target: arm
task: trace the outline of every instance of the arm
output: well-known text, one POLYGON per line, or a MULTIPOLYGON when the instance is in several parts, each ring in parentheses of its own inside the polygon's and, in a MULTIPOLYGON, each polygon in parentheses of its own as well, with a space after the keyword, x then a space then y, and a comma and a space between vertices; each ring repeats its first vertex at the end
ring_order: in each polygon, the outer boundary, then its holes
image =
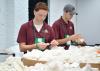
POLYGON ((27 52, 27 50, 31 51, 32 49, 36 48, 36 44, 28 45, 25 44, 25 42, 21 43, 19 43, 20 51, 25 52, 27 52))
POLYGON ((58 45, 64 44, 68 41, 70 41, 70 38, 62 38, 64 39, 59 39, 55 40, 60 44, 58 45))
POLYGON ((60 44, 64 44, 69 41, 76 41, 74 40, 78 39, 82 37, 78 34, 75 34, 71 36, 70 37, 61 39, 57 39, 58 43, 60 44))
POLYGON ((67 28, 68 34, 73 35, 67 38, 64 38, 65 35, 63 34, 66 34, 66 30, 65 25, 64 25, 60 22, 55 22, 52 27, 54 30, 56 39, 59 43, 61 45, 66 43, 66 42, 74 40, 78 38, 79 37, 81 37, 77 34, 74 35, 74 26, 72 22, 69 22, 71 29, 69 27, 69 31, 67 28))
POLYGON ((60 44, 59 45, 65 44, 65 43, 71 39, 67 38, 62 38, 62 40, 60 36, 61 36, 59 23, 58 25, 57 22, 55 22, 52 27, 54 31, 56 41, 60 44))
POLYGON ((31 44, 31 45, 26 44, 27 42, 27 25, 25 24, 23 24, 20 29, 19 32, 17 40, 18 44, 19 42, 20 51, 26 52, 27 50, 31 50, 37 46, 35 44, 31 44))

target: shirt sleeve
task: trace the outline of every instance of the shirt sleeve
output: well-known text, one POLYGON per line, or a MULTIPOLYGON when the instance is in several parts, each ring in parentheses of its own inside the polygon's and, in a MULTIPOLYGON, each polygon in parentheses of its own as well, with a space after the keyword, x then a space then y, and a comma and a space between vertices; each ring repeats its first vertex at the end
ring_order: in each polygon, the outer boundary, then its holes
POLYGON ((56 23, 54 23, 52 27, 54 31, 55 37, 55 39, 58 39, 59 37, 59 25, 58 27, 56 23))
POLYGON ((18 43, 25 42, 26 44, 26 29, 25 25, 22 25, 20 29, 18 34, 17 41, 18 43))

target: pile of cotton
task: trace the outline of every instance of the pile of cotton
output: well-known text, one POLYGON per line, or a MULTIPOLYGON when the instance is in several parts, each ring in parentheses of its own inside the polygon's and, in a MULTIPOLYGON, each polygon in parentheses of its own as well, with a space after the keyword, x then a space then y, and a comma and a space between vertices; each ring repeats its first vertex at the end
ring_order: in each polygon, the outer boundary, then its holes
POLYGON ((4 62, 0 63, 0 71, 26 71, 27 67, 25 67, 21 61, 21 58, 17 57, 11 57, 7 58, 8 59, 4 62))
POLYGON ((32 50, 33 51, 26 53, 28 54, 23 55, 24 58, 27 58, 35 60, 46 61, 61 60, 59 61, 68 62, 70 63, 77 62, 81 63, 88 62, 86 63, 91 62, 89 63, 94 62, 96 62, 94 63, 100 62, 100 59, 97 58, 96 56, 97 56, 96 52, 97 48, 86 46, 88 47, 76 48, 76 46, 71 46, 72 49, 66 50, 65 51, 62 47, 54 48, 50 50, 41 51, 36 49, 32 50))

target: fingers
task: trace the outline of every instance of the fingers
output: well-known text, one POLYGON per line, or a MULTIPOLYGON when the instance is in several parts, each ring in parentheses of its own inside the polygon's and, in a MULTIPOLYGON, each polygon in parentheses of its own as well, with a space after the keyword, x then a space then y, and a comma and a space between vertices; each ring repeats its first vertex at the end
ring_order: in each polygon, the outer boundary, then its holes
POLYGON ((76 35, 72 35, 71 38, 73 42, 75 42, 80 45, 86 45, 85 40, 80 34, 74 34, 76 35))
POLYGON ((80 34, 77 34, 70 36, 70 40, 74 41, 78 39, 81 39, 82 38, 80 34))
POLYGON ((52 40, 51 43, 50 43, 52 47, 55 46, 57 46, 59 44, 56 40, 52 40))

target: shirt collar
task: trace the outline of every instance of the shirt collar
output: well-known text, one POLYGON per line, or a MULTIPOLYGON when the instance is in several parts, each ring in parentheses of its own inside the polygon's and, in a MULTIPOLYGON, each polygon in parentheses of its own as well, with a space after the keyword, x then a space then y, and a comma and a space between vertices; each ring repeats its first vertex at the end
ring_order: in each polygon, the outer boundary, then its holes
POLYGON ((61 23, 67 25, 69 22, 69 20, 67 24, 63 19, 61 15, 60 20, 63 22, 61 23))

